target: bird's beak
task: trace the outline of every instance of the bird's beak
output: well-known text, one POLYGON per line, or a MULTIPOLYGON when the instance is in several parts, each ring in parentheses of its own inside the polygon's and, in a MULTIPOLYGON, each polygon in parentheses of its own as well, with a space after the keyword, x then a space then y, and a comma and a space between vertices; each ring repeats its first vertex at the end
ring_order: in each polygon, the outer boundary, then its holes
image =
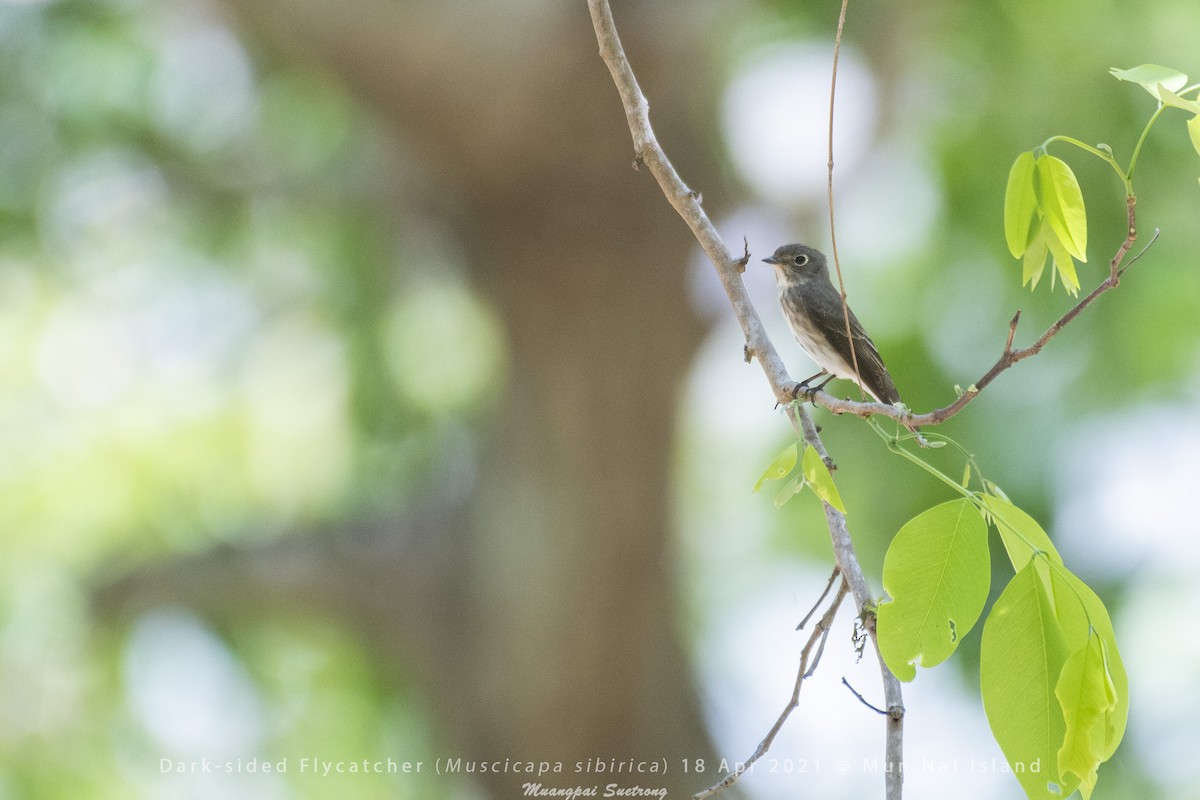
POLYGON ((770 264, 776 264, 778 263, 774 256, 770 256, 762 259, 761 258, 762 262, 770 264))

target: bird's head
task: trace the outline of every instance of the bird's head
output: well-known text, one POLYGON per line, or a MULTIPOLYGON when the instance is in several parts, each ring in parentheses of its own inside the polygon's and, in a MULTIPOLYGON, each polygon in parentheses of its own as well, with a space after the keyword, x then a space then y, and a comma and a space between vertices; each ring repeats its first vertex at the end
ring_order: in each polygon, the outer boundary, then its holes
POLYGON ((789 281, 801 280, 827 273, 826 257, 818 250, 802 244, 788 244, 778 247, 773 254, 761 260, 773 266, 779 279, 789 281))

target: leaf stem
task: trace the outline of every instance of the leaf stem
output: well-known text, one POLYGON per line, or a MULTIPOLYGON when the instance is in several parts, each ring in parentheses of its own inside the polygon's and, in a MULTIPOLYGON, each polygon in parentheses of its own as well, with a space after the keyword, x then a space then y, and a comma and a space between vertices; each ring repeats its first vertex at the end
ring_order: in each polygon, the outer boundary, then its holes
POLYGON ((923 459, 900 446, 898 440, 883 429, 879 423, 872 418, 868 418, 868 422, 887 443, 889 450, 902 456, 931 474, 967 498, 973 498, 975 493, 964 487, 957 481, 953 480, 923 459))
MULTIPOLYGON (((981 493, 971 491, 952 479, 917 455, 901 447, 898 440, 889 434, 873 418, 867 421, 887 443, 889 450, 902 456, 937 478, 970 501, 982 511, 987 512, 981 493)), ((1030 549, 1032 559, 1042 558, 1048 568, 1062 575, 1073 575, 1066 567, 1049 556, 1048 552, 1039 548, 1012 525, 994 514, 989 514, 998 528, 1003 525, 1009 533, 1030 549)), ((1090 614, 1077 589, 1068 580, 1068 585, 1081 607, 1090 627, 1094 627, 1090 614)))
MULTIPOLYGON (((1059 141, 1073 145, 1101 159, 1110 165, 1122 181, 1128 198, 1134 196, 1132 184, 1132 162, 1129 171, 1123 169, 1109 150, 1100 149, 1069 136, 1061 135, 1049 137, 1038 149, 1044 151, 1052 142, 1059 141)), ((1142 133, 1142 137, 1138 143, 1137 148, 1140 149, 1142 142, 1161 109, 1161 107, 1142 133)), ((1134 162, 1136 162, 1137 152, 1135 148, 1134 162)))
POLYGON ((1143 145, 1152 127, 1163 112, 1167 106, 1160 103, 1158 108, 1148 121, 1139 138, 1136 144, 1126 173, 1127 195, 1132 196, 1133 194, 1131 184, 1137 162, 1139 156, 1143 145))

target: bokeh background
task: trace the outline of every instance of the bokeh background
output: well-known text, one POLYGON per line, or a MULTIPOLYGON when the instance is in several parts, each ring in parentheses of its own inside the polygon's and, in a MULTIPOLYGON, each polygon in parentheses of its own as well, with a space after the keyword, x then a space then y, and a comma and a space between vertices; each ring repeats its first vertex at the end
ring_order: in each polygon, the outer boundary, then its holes
MULTIPOLYGON (((820 592, 831 566, 827 532, 811 496, 777 509, 753 481, 792 435, 757 368, 742 363, 740 335, 710 269, 646 172, 631 170, 632 146, 582 0, 5 0, 0 14, 0 798, 503 798, 520 796, 523 773, 432 774, 434 759, 564 761, 568 774, 541 778, 548 787, 617 782, 690 793, 717 779, 720 760, 748 757, 789 695, 802 637, 792 629, 820 592), (421 772, 315 775, 300 760, 424 762, 421 772), (663 761, 666 775, 574 774, 587 761, 663 761)), ((849 295, 914 410, 943 405, 993 363, 1017 307, 1025 344, 1071 304, 1061 289, 1022 290, 1001 227, 1002 190, 1012 158, 1058 132, 1110 145, 1125 162, 1155 101, 1106 70, 1156 62, 1199 75, 1200 8, 1191 0, 919 3, 851 4, 839 82, 837 160, 839 243, 849 295)), ((1200 469, 1199 160, 1175 111, 1150 133, 1136 175, 1140 227, 1163 235, 1120 285, 1038 355, 1007 373, 943 430, 976 456, 988 477, 1050 529, 1069 564, 1109 602, 1130 676, 1133 708, 1124 748, 1103 768, 1097 797, 1199 798, 1200 645, 1186 608, 1200 560, 1193 496, 1200 469)), ((836 2, 624 1, 614 11, 663 144, 733 247, 746 237, 755 260, 788 240, 827 246, 824 137, 836 2)), ((881 788, 882 726, 839 682, 879 702, 873 658, 856 663, 847 610, 795 715, 760 768, 739 785, 742 798, 874 796, 881 788)), ((906 686, 909 796, 1005 798, 1021 796, 988 732, 978 695, 976 629, 951 662, 906 686)), ((819 414, 863 563, 876 588, 886 542, 905 520, 947 492, 894 455, 861 422, 819 414)), ((1087 292, 1125 234, 1121 186, 1105 165, 1069 148, 1053 150, 1076 168, 1089 205, 1090 261, 1079 274, 1087 292)), ((812 372, 776 315, 770 271, 752 267, 745 277, 795 377, 812 372)))

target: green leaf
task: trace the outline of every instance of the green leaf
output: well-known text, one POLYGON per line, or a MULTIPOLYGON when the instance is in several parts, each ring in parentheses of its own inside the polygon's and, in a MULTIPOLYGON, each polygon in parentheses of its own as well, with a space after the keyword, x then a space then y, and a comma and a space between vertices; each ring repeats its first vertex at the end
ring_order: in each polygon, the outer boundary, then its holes
POLYGON ((1055 270, 1052 274, 1052 289, 1055 275, 1061 277, 1064 287, 1069 294, 1076 296, 1080 287, 1080 283, 1075 268, 1073 259, 1061 242, 1051 233, 1047 238, 1047 245, 1053 258, 1055 270))
POLYGON ((1115 705, 1105 719, 1104 745, 1101 749, 1101 760, 1106 760, 1112 756, 1123 737, 1128 718, 1129 708, 1128 678, 1118 648, 1112 623, 1106 608, 1095 592, 1079 578, 1064 568, 1050 572, 1050 585, 1057 616, 1067 638, 1068 647, 1073 651, 1082 647, 1093 632, 1103 640, 1106 663, 1116 697, 1115 705))
POLYGON ((892 599, 879 605, 877 624, 880 652, 893 673, 904 682, 915 678, 915 663, 928 668, 945 661, 978 620, 986 601, 990 584, 990 562, 986 525, 971 500, 965 498, 935 506, 913 518, 900 529, 888 549, 883 570, 883 586, 892 599))
POLYGON ((1020 569, 995 603, 984 626, 980 652, 981 692, 989 725, 1010 766, 1029 798, 1067 798, 1080 783, 1072 773, 1060 777, 1057 757, 1066 733, 1066 724, 1055 690, 1070 650, 1036 565, 1045 561, 1039 558, 1020 569))
POLYGON ((797 451, 799 443, 795 442, 778 454, 757 481, 753 491, 758 492, 767 480, 775 480, 784 478, 793 470, 797 462, 798 455, 797 451))
POLYGON ((805 478, 816 494, 824 501, 844 514, 847 513, 837 488, 826 465, 815 448, 810 446, 805 449, 802 459, 802 470, 805 478))
POLYGON ((1185 99, 1169 89, 1165 86, 1158 86, 1158 93, 1163 104, 1169 106, 1179 108, 1196 114, 1200 114, 1200 103, 1185 99))
POLYGON ((1116 690, 1109 672, 1103 640, 1097 635, 1090 635, 1083 646, 1075 650, 1066 660, 1054 691, 1063 711, 1066 729, 1063 743, 1057 754, 1058 769, 1061 774, 1071 773, 1079 779, 1079 790, 1085 800, 1089 799, 1097 781, 1097 770, 1104 757, 1109 720, 1117 704, 1116 690))
POLYGON ((1140 85, 1154 97, 1161 100, 1158 90, 1159 85, 1164 86, 1171 91, 1177 91, 1187 85, 1187 76, 1175 70, 1157 65, 1145 64, 1128 70, 1114 68, 1110 69, 1110 73, 1120 80, 1136 83, 1140 85))
MULTIPOLYGON (((1099 764, 1111 757, 1122 739, 1128 718, 1128 680, 1117 646, 1109 614, 1094 592, 1060 563, 1047 540, 1037 547, 1043 556, 1026 560, 996 603, 986 623, 981 648, 981 682, 987 714, 994 734, 1029 797, 1066 797, 1077 787, 1086 799, 1094 787, 1099 764), (1017 765, 1044 758, 1040 775, 1022 775, 1017 765), (1045 706, 1046 692, 1052 688, 1058 709, 1045 706), (1054 754, 1046 755, 1045 747, 1054 747, 1054 754)), ((985 496, 984 501, 1003 536, 1017 538, 1017 549, 1029 551, 1027 543, 1046 536, 1037 524, 1005 500, 985 496)))
POLYGON ((1188 120, 1187 125, 1188 130, 1191 141, 1198 154, 1200 154, 1200 114, 1188 120))
POLYGON ((1087 226, 1085 207, 1080 187, 1070 167, 1062 160, 1050 155, 1044 155, 1036 161, 1041 208, 1052 231, 1064 245, 1069 253, 1082 262, 1086 262, 1087 226))
POLYGON ((1031 283, 1031 290, 1035 288, 1043 275, 1048 251, 1048 235, 1045 224, 1042 220, 1037 227, 1037 232, 1024 254, 1023 265, 1022 287, 1031 283))
POLYGON ((1037 200, 1035 185, 1035 159, 1032 152, 1024 152, 1018 156, 1011 168, 1005 195, 1004 214, 1004 223, 1007 245, 1014 258, 1019 258, 1025 253, 1030 241, 1030 229, 1036 218, 1037 200))
POLYGON ((1063 561, 1047 534, 1033 518, 1004 498, 989 494, 982 497, 983 505, 996 527, 1015 571, 1020 571, 1030 562, 1035 553, 1045 553, 1051 562, 1057 565, 1062 565, 1063 561))

